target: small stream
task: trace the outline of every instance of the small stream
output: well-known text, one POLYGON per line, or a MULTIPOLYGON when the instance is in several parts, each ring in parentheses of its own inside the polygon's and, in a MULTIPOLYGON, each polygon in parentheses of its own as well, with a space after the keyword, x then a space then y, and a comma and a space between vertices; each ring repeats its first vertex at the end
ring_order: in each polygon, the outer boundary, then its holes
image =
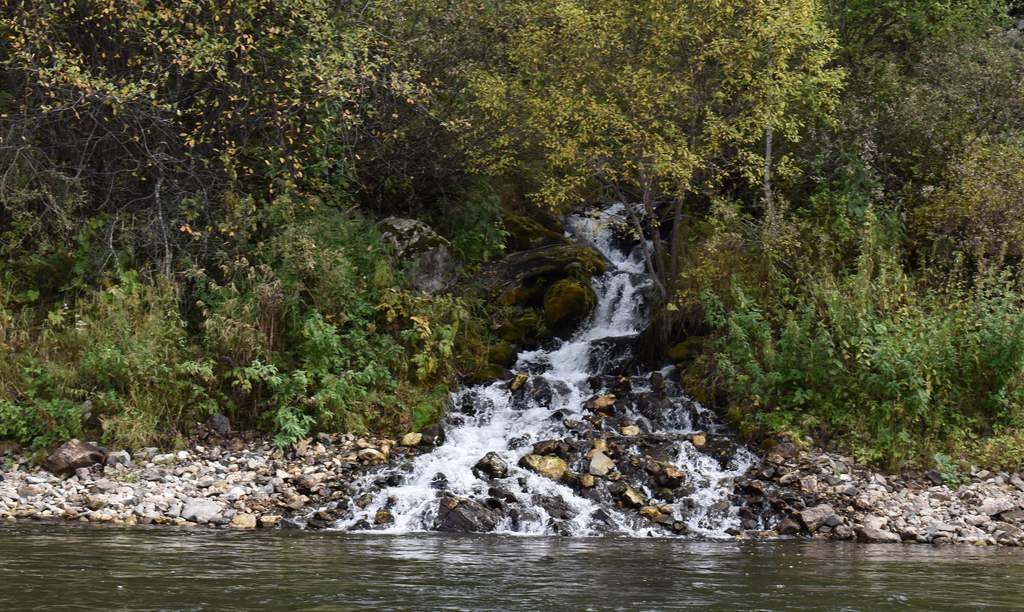
POLYGON ((731 499, 733 481, 755 463, 753 454, 738 446, 715 458, 688 442, 688 435, 720 429, 711 415, 677 388, 672 371, 642 372, 632 365, 636 341, 649 322, 653 284, 644 271, 641 248, 615 240, 615 227, 623 221, 624 208, 621 204, 567 217, 567 238, 592 246, 607 260, 607 272, 591 280, 596 303, 593 313, 571 337, 520 353, 512 371, 528 376, 520 390, 505 380, 464 389, 453 395, 451 412, 444 422, 446 441, 432 452, 419 456, 411 466, 394 469, 388 474, 371 474, 354 488, 365 498, 336 522, 335 529, 406 533, 436 530, 485 531, 531 535, 666 535, 669 531, 718 538, 741 526, 731 499), (538 451, 537 443, 560 449, 571 474, 587 473, 592 442, 614 445, 618 463, 609 479, 597 478, 594 485, 572 486, 571 478, 552 479, 522 466, 522 458, 531 453, 551 456, 552 450, 538 451), (475 524, 451 528, 439 514, 443 512, 441 499, 452 505, 466 499, 478 504, 475 516, 459 517, 475 524), (640 497, 656 505, 657 524, 638 517, 635 510, 623 512, 622 492, 627 484, 640 497), (631 475, 627 468, 653 453, 658 457, 662 479, 654 481, 640 469, 631 475), (595 419, 593 407, 586 406, 594 397, 610 397, 609 415, 595 419), (491 463, 500 464, 501 475, 482 473, 477 462, 489 454, 491 463), (622 435, 623 425, 639 427, 640 434, 622 435), (385 525, 373 525, 379 512, 390 518, 385 525), (678 476, 666 480, 662 472, 670 465, 678 476))
POLYGON ((302 531, 249 532, 101 527, 21 523, 0 526, 0 610, 337 610, 370 609, 467 610, 613 609, 780 610, 1007 610, 1024 608, 1024 550, 1013 548, 897 546, 799 542, 732 542, 671 539, 521 537, 437 534, 389 535, 302 531))

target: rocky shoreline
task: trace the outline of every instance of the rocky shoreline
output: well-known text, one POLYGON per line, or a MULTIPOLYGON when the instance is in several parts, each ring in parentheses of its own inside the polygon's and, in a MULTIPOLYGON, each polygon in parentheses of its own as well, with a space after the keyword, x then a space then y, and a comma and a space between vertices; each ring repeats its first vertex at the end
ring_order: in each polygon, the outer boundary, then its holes
POLYGON ((400 441, 379 438, 320 434, 284 452, 265 438, 197 439, 188 450, 164 452, 152 447, 131 454, 125 451, 108 452, 93 444, 74 440, 61 447, 39 466, 14 448, 0 449, 0 520, 62 520, 92 523, 226 527, 243 529, 302 527, 293 519, 348 496, 347 484, 381 465, 398 462, 415 454, 425 436, 416 433, 400 441))
MULTIPOLYGON (((401 440, 321 434, 284 453, 268 440, 238 438, 197 440, 188 451, 161 452, 152 447, 132 454, 122 451, 108 453, 88 443, 71 442, 38 466, 12 448, 0 449, 4 464, 0 482, 0 520, 57 520, 107 524, 196 526, 219 528, 323 528, 331 525, 336 513, 327 510, 318 518, 317 509, 360 504, 353 484, 365 475, 408 460, 438 442, 435 431, 408 435, 401 440)), ((1024 475, 979 470, 964 478, 970 481, 952 488, 935 472, 886 475, 859 466, 847 457, 818 451, 801 451, 788 444, 778 444, 742 478, 736 479, 732 501, 738 506, 742 529, 731 529, 733 537, 753 539, 790 538, 860 542, 995 545, 1024 546, 1024 475)))
POLYGON ((958 544, 1024 546, 1024 474, 974 470, 960 478, 965 481, 950 487, 937 471, 896 475, 885 475, 857 465, 849 457, 817 451, 804 453, 786 442, 775 446, 758 466, 737 483, 737 501, 741 504, 740 515, 750 526, 761 517, 774 516, 774 533, 784 536, 804 536, 822 540, 885 543, 958 544))

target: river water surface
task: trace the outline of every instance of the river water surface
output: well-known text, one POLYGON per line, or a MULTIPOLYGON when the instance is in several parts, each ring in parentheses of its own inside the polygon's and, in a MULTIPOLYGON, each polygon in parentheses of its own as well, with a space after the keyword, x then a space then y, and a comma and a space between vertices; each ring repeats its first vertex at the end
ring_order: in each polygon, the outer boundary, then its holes
POLYGON ((20 524, 0 526, 0 610, 215 610, 238 609, 293 610, 404 609, 528 610, 685 609, 744 610, 931 610, 1024 609, 1024 550, 991 548, 824 544, 805 542, 735 542, 664 539, 349 534, 338 532, 242 532, 132 528, 128 529, 67 525, 20 524))

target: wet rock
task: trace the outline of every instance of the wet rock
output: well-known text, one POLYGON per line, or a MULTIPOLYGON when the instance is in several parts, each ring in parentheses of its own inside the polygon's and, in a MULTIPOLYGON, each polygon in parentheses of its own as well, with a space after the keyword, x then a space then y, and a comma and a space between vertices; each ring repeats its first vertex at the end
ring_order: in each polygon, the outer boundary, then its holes
POLYGON ((627 483, 622 489, 619 495, 620 498, 625 505, 635 507, 639 507, 644 505, 644 499, 634 488, 627 483))
POLYGON ((591 348, 588 358, 588 370, 600 376, 631 374, 637 370, 636 363, 636 338, 629 336, 596 339, 591 342, 591 348))
POLYGON ((548 455, 528 454, 523 457, 520 461, 520 465, 546 477, 557 481, 562 479, 568 468, 567 462, 560 457, 548 455))
POLYGON ((575 515, 575 513, 564 499, 558 496, 533 495, 532 500, 535 505, 545 510, 550 517, 559 520, 571 520, 575 515))
POLYGON ((268 528, 272 528, 280 524, 283 518, 280 515, 266 514, 259 517, 259 523, 261 527, 268 528))
POLYGON ((529 375, 525 373, 517 373, 510 383, 510 389, 512 392, 516 392, 520 390, 526 384, 529 379, 529 375))
POLYGON ((500 513, 472 499, 450 496, 445 496, 439 503, 438 515, 435 529, 439 531, 460 533, 473 532, 486 532, 493 531, 500 520, 500 513))
POLYGON ((392 515, 389 511, 385 510, 380 510, 375 513, 374 518, 374 523, 377 525, 386 525, 391 523, 395 520, 392 515))
POLYGON ((421 429, 421 444, 424 444, 436 447, 442 445, 445 440, 445 434, 443 429, 440 424, 432 424, 421 429))
POLYGON ((542 455, 555 455, 565 459, 569 458, 571 449, 570 445, 564 440, 544 440, 534 444, 533 449, 533 454, 542 455))
POLYGON ((58 475, 64 475, 74 473, 76 469, 104 463, 106 458, 106 452, 99 447, 76 439, 72 439, 61 446, 46 458, 43 465, 46 470, 58 475))
POLYGON ((634 437, 640 435, 641 431, 637 425, 626 425, 620 428, 620 432, 625 436, 630 437, 634 437))
POLYGON ((605 454, 599 451, 595 451, 592 455, 589 465, 589 474, 596 476, 605 476, 612 470, 616 468, 616 463, 605 454))
POLYGON ((509 470, 508 464, 496 453, 492 451, 482 457, 476 464, 474 469, 478 472, 494 478, 504 478, 508 476, 509 470))
POLYGON ((551 406, 556 395, 568 393, 569 389, 559 385, 542 376, 535 376, 528 379, 513 396, 513 407, 519 410, 525 410, 535 406, 546 408, 551 406))
POLYGON ((777 532, 781 535, 796 535, 800 533, 802 529, 799 523, 791 517, 787 516, 780 522, 776 528, 777 532))
POLYGON ((707 438, 706 434, 702 432, 691 434, 690 441, 695 447, 702 448, 707 445, 707 438))
POLYGON ((604 411, 611 407, 615 404, 617 397, 613 394, 608 394, 606 395, 597 396, 587 401, 585 405, 585 408, 592 411, 604 411))

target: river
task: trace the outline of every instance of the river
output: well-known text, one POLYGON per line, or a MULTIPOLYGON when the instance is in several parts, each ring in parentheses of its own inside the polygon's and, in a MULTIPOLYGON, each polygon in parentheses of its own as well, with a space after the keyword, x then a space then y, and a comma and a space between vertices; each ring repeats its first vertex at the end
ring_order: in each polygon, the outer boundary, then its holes
POLYGON ((772 542, 701 541, 673 539, 523 537, 488 535, 390 535, 292 531, 250 532, 102 527, 22 523, 0 525, 0 610, 226 610, 464 609, 469 610, 611 609, 818 610, 955 610, 1024 608, 1024 550, 1008 548, 898 546, 819 543, 802 541, 772 542))

